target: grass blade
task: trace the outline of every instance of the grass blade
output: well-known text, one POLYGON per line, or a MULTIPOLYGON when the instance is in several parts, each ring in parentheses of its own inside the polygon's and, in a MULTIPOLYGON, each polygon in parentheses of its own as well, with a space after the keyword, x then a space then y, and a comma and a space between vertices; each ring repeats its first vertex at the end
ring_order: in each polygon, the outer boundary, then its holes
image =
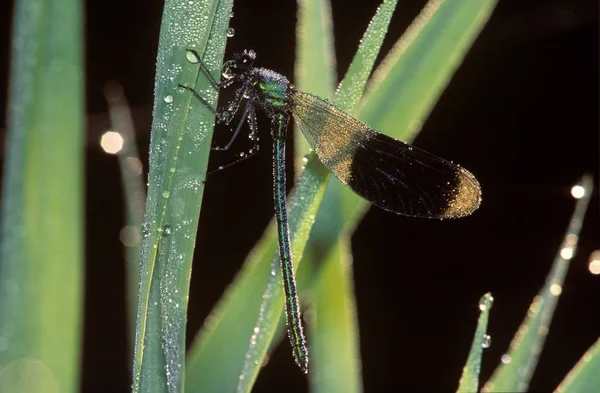
POLYGON ((310 376, 311 391, 317 393, 341 392, 348 393, 362 391, 362 384, 360 355, 358 333, 358 325, 352 275, 352 262, 350 242, 350 236, 343 234, 333 251, 333 255, 329 255, 312 285, 313 298, 309 314, 306 318, 310 328, 309 342, 312 352, 313 372, 310 376))
MULTIPOLYGON (((277 239, 272 223, 259 243, 252 252, 235 280, 207 319, 204 327, 190 351, 188 366, 188 378, 186 388, 187 392, 231 392, 236 390, 240 379, 245 379, 244 384, 251 379, 255 379, 259 365, 263 364, 266 347, 272 338, 283 309, 283 298, 280 282, 279 261, 272 256, 276 255, 277 239), (262 300, 266 297, 269 304, 262 306, 262 317, 265 322, 263 330, 253 334, 262 300), (248 351, 257 370, 244 370, 248 351), (265 350, 249 349, 251 339, 256 346, 265 346, 265 350)), ((296 266, 299 261, 298 255, 302 254, 320 200, 324 191, 324 179, 327 173, 320 163, 313 160, 308 162, 304 171, 288 201, 288 212, 293 252, 296 266), (314 184, 322 184, 318 188, 314 184)))
POLYGON ((397 138, 404 141, 410 141, 421 127, 457 68, 493 11, 497 0, 442 0, 440 1, 429 1, 420 14, 395 45, 380 67, 375 71, 359 112, 360 118, 378 129, 391 133, 397 138))
MULTIPOLYGON (((322 204, 309 241, 309 251, 304 258, 304 263, 320 267, 312 284, 312 295, 311 310, 313 318, 309 323, 309 343, 313 353, 312 359, 314 366, 311 375, 311 390, 317 392, 362 392, 362 385, 358 329, 352 275, 352 263, 349 233, 342 233, 334 248, 327 254, 322 254, 322 243, 326 244, 336 239, 343 224, 340 214, 339 199, 334 183, 338 183, 335 179, 329 185, 326 191, 327 197, 322 204)), ((345 76, 338 88, 335 100, 336 105, 350 113, 354 112, 362 95, 387 31, 397 1, 383 1, 377 10, 360 42, 359 47, 345 76)))
POLYGON ((462 374, 457 392, 478 392, 479 378, 483 349, 489 347, 490 343, 490 338, 487 334, 487 328, 490 310, 493 304, 493 298, 491 293, 487 293, 480 299, 479 308, 481 312, 479 317, 475 334, 468 358, 462 374))
MULTIPOLYGON (((262 333, 258 335, 253 335, 249 349, 246 355, 246 360, 238 388, 238 392, 249 392, 254 382, 276 328, 276 322, 282 309, 277 303, 272 301, 273 297, 280 295, 280 283, 274 286, 271 279, 263 297, 255 330, 262 333)), ((345 78, 350 81, 341 84, 338 94, 344 95, 346 90, 353 89, 359 91, 363 90, 386 32, 396 1, 386 1, 383 6, 378 10, 367 30, 355 57, 345 78)), ((297 264, 302 257, 304 244, 302 244, 299 252, 293 249, 297 264)), ((314 162, 316 167, 322 167, 315 155, 311 154, 308 159, 309 163, 314 162)), ((313 188, 325 186, 328 176, 325 170, 326 175, 319 184, 313 184, 313 188)), ((311 204, 318 206, 323 195, 314 195, 320 199, 316 199, 311 204)), ((307 225, 311 228, 314 218, 308 217, 307 225)), ((308 199, 308 195, 299 194, 305 204, 308 199)), ((357 345, 356 337, 349 344, 357 345)), ((356 371, 359 367, 353 364, 352 371, 356 371)), ((356 326, 350 329, 352 333, 356 331, 356 326)), ((353 103, 358 104, 358 95, 353 103)), ((299 177, 302 182, 305 173, 299 177)), ((277 257, 272 263, 278 263, 277 257)), ((350 282, 347 287, 353 288, 350 282)), ((343 291, 343 294, 348 294, 348 291, 343 291)), ((341 277, 347 279, 349 275, 341 277)), ((358 359, 355 355, 352 360, 358 359)))
MULTIPOLYGON (((337 75, 335 69, 335 60, 333 30, 331 14, 331 6, 329 0, 298 0, 298 19, 296 33, 297 40, 296 55, 295 82, 299 89, 325 98, 332 98, 334 88, 337 81, 337 75)), ((302 157, 309 151, 310 147, 301 132, 294 132, 296 158, 302 157)), ((302 161, 297 159, 297 170, 301 169, 302 161)))
POLYGON ((135 131, 131 114, 122 86, 117 83, 110 83, 105 86, 105 95, 108 105, 112 129, 119 133, 122 139, 122 148, 117 151, 124 192, 127 224, 121 231, 120 236, 122 242, 126 248, 126 278, 127 306, 129 326, 129 331, 131 339, 130 343, 134 343, 135 326, 139 288, 139 266, 141 231, 146 193, 142 178, 143 167, 135 143, 135 131))
POLYGON ((527 390, 548 333, 551 321, 568 269, 570 260, 574 256, 582 223, 592 194, 593 181, 590 175, 585 175, 577 187, 581 187, 583 194, 577 201, 575 209, 564 239, 543 287, 532 303, 525 319, 512 340, 508 353, 503 355, 501 364, 497 367, 489 381, 484 385, 482 392, 501 392, 506 391, 523 392, 527 390))
POLYGON ((600 368, 600 340, 597 340, 595 344, 589 349, 575 366, 568 374, 555 391, 555 393, 596 393, 600 384, 600 373, 597 372, 600 368))
POLYGON ((232 5, 232 0, 203 0, 195 2, 169 0, 165 2, 159 42, 155 90, 154 117, 150 152, 149 181, 142 246, 140 291, 138 307, 133 375, 133 391, 174 393, 183 391, 185 356, 185 330, 191 265, 203 191, 203 186, 210 147, 214 115, 186 90, 178 87, 180 83, 194 88, 212 105, 216 105, 217 92, 212 88, 207 77, 199 68, 198 59, 185 49, 195 49, 208 68, 218 76, 222 60, 232 5))
POLYGON ((83 161, 84 111, 82 43, 82 10, 80 1, 18 0, 15 4, 8 111, 8 130, 2 204, 0 244, 0 338, 2 349, 0 353, 0 392, 59 391, 78 392, 81 324, 83 241, 82 175, 83 161))

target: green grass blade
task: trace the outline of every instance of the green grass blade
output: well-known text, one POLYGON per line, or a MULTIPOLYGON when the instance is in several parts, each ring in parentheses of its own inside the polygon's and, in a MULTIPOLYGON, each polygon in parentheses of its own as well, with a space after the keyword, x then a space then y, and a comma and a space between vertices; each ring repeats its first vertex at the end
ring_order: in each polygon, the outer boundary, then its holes
MULTIPOLYGON (((296 52, 295 84, 301 90, 326 98, 331 98, 338 78, 335 69, 335 60, 333 32, 331 13, 331 6, 329 0, 298 0, 298 20, 296 32, 297 41, 296 52)), ((302 157, 309 151, 310 147, 301 132, 294 132, 296 158, 302 157)), ((302 161, 297 159, 297 169, 301 169, 302 161)))
POLYGON ((141 228, 143 221, 145 198, 145 190, 142 177, 143 168, 135 142, 135 131, 132 116, 121 85, 117 83, 110 83, 105 86, 105 96, 107 100, 112 129, 121 135, 123 142, 122 148, 116 153, 118 157, 125 199, 125 208, 127 220, 126 226, 120 232, 121 241, 126 248, 126 278, 127 308, 130 338, 130 343, 134 342, 135 327, 139 289, 139 260, 141 249, 141 228))
POLYGON ((140 292, 138 306, 133 375, 133 392, 181 392, 184 386, 185 334, 188 294, 192 260, 206 169, 210 148, 212 127, 214 120, 213 114, 193 97, 189 91, 179 88, 178 84, 194 87, 211 104, 216 105, 217 93, 211 86, 207 77, 199 69, 198 59, 185 49, 195 49, 208 67, 219 76, 232 4, 232 0, 203 0, 194 2, 169 0, 165 2, 159 42, 155 88, 154 118, 150 151, 149 184, 142 244, 140 292))
MULTIPOLYGON (((273 285, 271 280, 261 302, 259 315, 255 329, 261 333, 253 337, 248 351, 246 355, 246 360, 238 388, 238 392, 249 392, 257 375, 277 325, 276 322, 283 308, 271 299, 281 294, 280 283, 273 285)), ((383 6, 378 10, 367 30, 355 57, 345 78, 349 80, 339 88, 338 94, 344 94, 346 90, 353 89, 359 91, 363 90, 386 32, 396 1, 386 1, 383 6)), ((301 252, 294 251, 296 263, 302 258, 304 243, 299 248, 301 252)), ((322 166, 316 157, 311 154, 308 159, 310 164, 314 160, 317 167, 322 166)), ((328 176, 325 176, 319 184, 314 183, 312 187, 323 187, 326 183, 328 176)), ((304 203, 311 200, 308 195, 299 194, 304 203)), ((319 198, 310 203, 319 206, 321 195, 314 195, 319 198)), ((310 228, 315 218, 310 217, 307 222, 310 228)), ((353 332, 357 330, 355 320, 354 325, 349 330, 353 332)), ((355 371, 360 367, 355 363, 351 371, 355 371)), ((356 336, 349 344, 357 345, 356 336)), ((359 97, 355 97, 355 104, 358 104, 359 97)), ((300 177, 300 181, 304 180, 304 172, 300 177)), ((346 274, 343 278, 347 279, 351 276, 346 274)), ((348 283, 347 287, 352 288, 352 284, 348 283)), ((351 359, 356 360, 357 356, 351 359)), ((347 294, 347 290, 342 293, 347 294)))
POLYGON ((578 186, 585 190, 584 195, 577 200, 575 209, 564 239, 543 287, 539 293, 534 299, 523 322, 512 341, 508 353, 502 356, 502 362, 496 369, 491 378, 484 386, 482 392, 502 392, 506 391, 523 392, 527 390, 548 333, 552 317, 569 267, 569 263, 575 253, 581 226, 592 194, 593 182, 592 176, 586 175, 578 186))
POLYGON ((487 328, 490 310, 493 304, 493 298, 491 293, 486 293, 481 299, 479 303, 479 308, 481 312, 479 317, 475 334, 466 364, 465 363, 457 392, 478 392, 479 378, 483 349, 489 347, 490 343, 490 338, 487 334, 487 328))
MULTIPOLYGON (((426 117, 457 66, 492 12, 495 1, 473 2, 447 0, 443 2, 430 2, 385 60, 383 66, 376 71, 377 79, 370 86, 364 101, 360 117, 371 125, 399 139, 408 140, 411 135, 411 130, 397 122, 400 115, 421 121, 426 117), (397 96, 406 90, 411 90, 415 101, 423 101, 427 105, 413 106, 406 109, 404 100, 395 101, 397 96), (433 75, 429 79, 426 74, 417 79, 399 78, 401 73, 418 74, 419 70, 409 68, 418 66, 429 70, 433 75), (436 53, 432 53, 430 47, 444 46, 436 53), (452 37, 461 37, 456 40, 447 40, 447 33, 452 37), (382 128, 387 124, 394 124, 389 128, 382 128), (379 107, 386 109, 381 111, 374 111, 379 107)), ((311 241, 317 242, 320 252, 335 255, 331 250, 339 247, 335 239, 345 226, 350 231, 369 205, 333 178, 328 187, 322 204, 324 212, 320 212, 311 236, 311 241), (344 217, 339 222, 343 224, 336 228, 330 224, 339 220, 339 216, 344 217), (339 212, 337 218, 333 212, 339 212)), ((327 259, 326 265, 334 262, 327 259)))
MULTIPOLYGON (((362 391, 362 384, 358 329, 352 275, 352 259, 350 253, 350 233, 343 233, 328 254, 323 255, 321 245, 335 241, 343 224, 340 214, 339 199, 336 186, 331 182, 326 191, 326 198, 321 206, 309 243, 310 252, 305 255, 304 263, 320 267, 312 286, 312 313, 315 317, 309 325, 309 343, 313 354, 312 359, 311 390, 317 392, 342 392, 346 393, 362 391)), ((335 99, 336 105, 350 113, 355 111, 364 90, 385 36, 397 1, 383 1, 369 24, 351 64, 343 80, 339 85, 335 99)))
POLYGON ((15 393, 38 391, 78 392, 81 330, 83 213, 82 200, 83 141, 85 133, 84 114, 82 40, 82 10, 80 1, 17 0, 15 4, 10 81, 8 100, 8 120, 2 204, 0 246, 0 391, 15 393))
MULTIPOLYGON (((373 127, 397 139, 410 142, 418 131, 468 50, 489 18, 497 0, 472 1, 456 0, 444 0, 429 2, 374 73, 358 112, 358 117, 373 127)), ((339 205, 346 229, 352 229, 371 205, 335 180, 330 183, 322 205, 329 203, 330 195, 340 194, 339 205)), ((334 245, 321 244, 325 252, 334 245)))
POLYGON ((371 74, 376 59, 380 51, 381 46, 386 35, 390 21, 397 4, 397 0, 384 0, 377 10, 360 42, 359 48, 353 59, 351 64, 343 80, 338 87, 336 94, 336 105, 350 114, 354 114, 365 89, 367 80, 371 74))
POLYGON ((555 391, 555 393, 593 393, 597 392, 600 385, 600 373, 597 372, 600 370, 600 340, 597 340, 595 344, 589 349, 575 366, 568 374, 563 381, 555 391))
POLYGON ((310 311, 306 318, 310 329, 309 341, 312 352, 313 371, 310 375, 311 391, 315 393, 329 393, 340 392, 349 393, 362 391, 362 384, 360 354, 358 338, 358 327, 352 275, 352 262, 350 242, 350 236, 343 235, 330 255, 325 259, 326 263, 322 267, 312 286, 313 298, 310 311))
MULTIPOLYGON (((186 392, 230 392, 241 389, 255 379, 259 365, 263 364, 266 348, 274 335, 278 321, 283 311, 283 297, 280 283, 279 260, 273 258, 277 249, 277 236, 272 222, 265 234, 248 258, 244 266, 206 321, 204 328, 191 348, 188 363, 186 392), (264 296, 269 303, 262 306, 263 311, 264 327, 252 338, 264 296), (257 370, 244 369, 247 354, 257 363, 257 370), (237 389, 241 377, 244 385, 237 389), (255 347, 248 350, 252 339, 255 347), (265 294, 265 287, 270 289, 265 294), (256 349, 259 345, 261 350, 256 349)), ((298 255, 302 254, 318 205, 324 191, 324 179, 328 174, 321 164, 310 159, 292 194, 288 199, 288 212, 295 267, 299 261, 298 255)))
POLYGON ((426 119, 457 68, 493 11, 497 0, 444 0, 429 2, 420 14, 395 45, 380 67, 375 71, 359 112, 360 118, 379 129, 404 141, 410 141, 426 119))

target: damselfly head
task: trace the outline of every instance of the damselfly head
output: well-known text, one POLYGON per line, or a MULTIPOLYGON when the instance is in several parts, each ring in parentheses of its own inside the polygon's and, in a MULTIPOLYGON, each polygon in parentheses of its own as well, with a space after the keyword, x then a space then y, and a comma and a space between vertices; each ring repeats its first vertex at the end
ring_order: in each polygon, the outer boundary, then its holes
POLYGON ((227 79, 231 79, 239 75, 243 74, 253 67, 254 61, 256 57, 256 52, 252 50, 245 50, 241 53, 235 54, 233 59, 228 61, 223 64, 222 70, 222 74, 223 78, 227 79))

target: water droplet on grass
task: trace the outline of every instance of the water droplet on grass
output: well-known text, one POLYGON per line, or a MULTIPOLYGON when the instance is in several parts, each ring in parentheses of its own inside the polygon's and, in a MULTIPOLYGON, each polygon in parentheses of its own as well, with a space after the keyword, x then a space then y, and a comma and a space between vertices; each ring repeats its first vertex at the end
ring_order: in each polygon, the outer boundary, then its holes
POLYGON ((482 348, 489 348, 491 345, 491 339, 490 335, 486 334, 484 334, 482 344, 481 343, 482 348))
POLYGON ((189 62, 194 64, 199 62, 198 56, 193 51, 187 50, 186 53, 186 57, 189 62))

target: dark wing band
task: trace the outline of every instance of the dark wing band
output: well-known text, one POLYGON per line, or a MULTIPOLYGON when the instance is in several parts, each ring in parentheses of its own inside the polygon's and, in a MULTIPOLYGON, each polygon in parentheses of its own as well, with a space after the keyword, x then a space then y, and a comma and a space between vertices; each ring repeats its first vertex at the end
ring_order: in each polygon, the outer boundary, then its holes
POLYGON ((292 114, 309 143, 325 166, 342 182, 363 198, 382 208, 402 215, 431 218, 456 218, 470 214, 479 207, 481 196, 479 184, 473 175, 464 168, 419 149, 372 130, 369 126, 335 107, 331 102, 309 94, 295 91, 292 95, 292 114))

